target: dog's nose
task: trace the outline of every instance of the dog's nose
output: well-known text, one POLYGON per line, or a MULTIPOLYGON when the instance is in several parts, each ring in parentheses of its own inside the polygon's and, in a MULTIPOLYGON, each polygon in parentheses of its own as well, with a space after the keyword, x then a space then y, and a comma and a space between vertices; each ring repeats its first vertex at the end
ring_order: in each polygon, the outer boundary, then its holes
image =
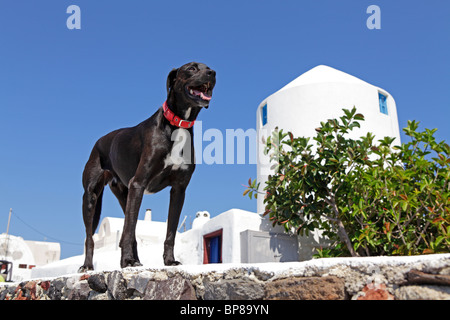
POLYGON ((207 71, 207 75, 213 77, 215 77, 216 73, 214 70, 210 69, 208 70, 207 71))

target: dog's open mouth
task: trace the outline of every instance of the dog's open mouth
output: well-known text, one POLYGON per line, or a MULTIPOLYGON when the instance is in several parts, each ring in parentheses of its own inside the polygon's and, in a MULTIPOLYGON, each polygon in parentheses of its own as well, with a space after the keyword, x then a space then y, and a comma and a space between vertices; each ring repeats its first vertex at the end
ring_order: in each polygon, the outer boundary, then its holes
POLYGON ((210 101, 212 97, 212 89, 211 84, 208 82, 198 86, 196 86, 188 87, 188 91, 191 96, 199 97, 203 100, 210 101))

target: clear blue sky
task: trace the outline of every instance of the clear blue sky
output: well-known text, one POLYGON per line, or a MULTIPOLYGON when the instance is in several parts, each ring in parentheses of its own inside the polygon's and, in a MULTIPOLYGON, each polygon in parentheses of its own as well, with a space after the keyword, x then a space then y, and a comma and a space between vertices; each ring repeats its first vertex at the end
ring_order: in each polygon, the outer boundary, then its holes
MULTIPOLYGON (((0 8, 0 232, 5 232, 10 207, 17 216, 12 217, 10 233, 31 240, 44 240, 44 235, 78 245, 62 243, 62 258, 83 252, 84 234, 81 209, 82 186, 81 174, 92 147, 98 138, 114 129, 135 125, 153 114, 166 98, 165 83, 168 71, 192 60, 206 63, 217 71, 217 83, 210 108, 199 113, 204 129, 216 128, 225 133, 226 129, 255 128, 256 108, 263 99, 314 66, 324 64, 351 74, 389 91, 396 100, 401 129, 410 118, 421 121, 421 128, 438 128, 438 140, 450 140, 450 85, 450 2, 442 0, 417 1, 345 0, 299 1, 149 1, 25 0, 9 1, 1 0, 0 8), (381 9, 381 30, 370 30, 366 27, 367 7, 376 3, 381 9), (73 3, 81 8, 81 30, 67 30, 67 7, 73 3)), ((198 165, 190 184, 182 214, 192 218, 198 210, 207 210, 214 216, 231 208, 238 208, 256 211, 256 202, 242 196, 244 182, 256 175, 256 165, 203 165, 198 165)), ((168 189, 157 195, 145 196, 139 216, 142 220, 145 208, 152 208, 155 220, 164 221, 167 215, 169 194, 168 189)), ((117 201, 109 190, 104 195, 102 216, 123 217, 117 201)))

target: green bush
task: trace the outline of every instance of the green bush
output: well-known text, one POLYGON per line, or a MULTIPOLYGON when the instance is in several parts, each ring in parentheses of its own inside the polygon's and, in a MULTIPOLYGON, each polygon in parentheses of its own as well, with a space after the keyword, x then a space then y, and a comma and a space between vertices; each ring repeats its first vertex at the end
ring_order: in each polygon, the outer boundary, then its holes
POLYGON ((348 134, 364 120, 364 116, 353 110, 343 109, 344 115, 338 119, 332 119, 321 123, 314 138, 315 146, 305 137, 297 137, 277 129, 267 138, 265 151, 270 157, 274 174, 269 176, 264 192, 258 191, 259 183, 250 180, 244 194, 255 198, 259 193, 264 195, 265 215, 269 215, 273 225, 279 224, 284 226, 286 232, 297 232, 300 236, 319 229, 331 242, 330 246, 318 252, 317 256, 342 256, 409 255, 450 252, 449 178, 450 174, 450 147, 444 141, 437 143, 434 136, 436 129, 417 132, 418 123, 410 120, 404 132, 412 141, 393 147, 394 138, 387 137, 374 144, 374 135, 370 133, 358 139, 349 139, 348 134))

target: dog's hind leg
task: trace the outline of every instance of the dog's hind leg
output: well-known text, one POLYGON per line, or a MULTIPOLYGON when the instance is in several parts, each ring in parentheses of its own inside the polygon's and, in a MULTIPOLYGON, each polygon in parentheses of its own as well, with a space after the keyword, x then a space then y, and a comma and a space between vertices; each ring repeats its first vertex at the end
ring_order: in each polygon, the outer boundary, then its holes
POLYGON ((118 180, 119 179, 115 177, 109 182, 109 186, 113 194, 116 196, 123 211, 125 214, 128 193, 128 189, 122 182, 118 180))
POLYGON ((101 214, 102 204, 103 193, 104 189, 102 189, 98 195, 97 198, 94 214, 93 218, 93 222, 92 229, 94 233, 97 228, 99 223, 99 222, 101 214))
POLYGON ((93 258, 94 246, 93 235, 98 225, 101 212, 103 191, 104 187, 107 182, 110 175, 108 171, 101 168, 99 155, 97 150, 94 148, 83 172, 83 185, 84 189, 82 210, 83 212, 83 218, 86 230, 85 253, 85 263, 80 267, 79 272, 83 272, 87 270, 93 270, 93 258))

